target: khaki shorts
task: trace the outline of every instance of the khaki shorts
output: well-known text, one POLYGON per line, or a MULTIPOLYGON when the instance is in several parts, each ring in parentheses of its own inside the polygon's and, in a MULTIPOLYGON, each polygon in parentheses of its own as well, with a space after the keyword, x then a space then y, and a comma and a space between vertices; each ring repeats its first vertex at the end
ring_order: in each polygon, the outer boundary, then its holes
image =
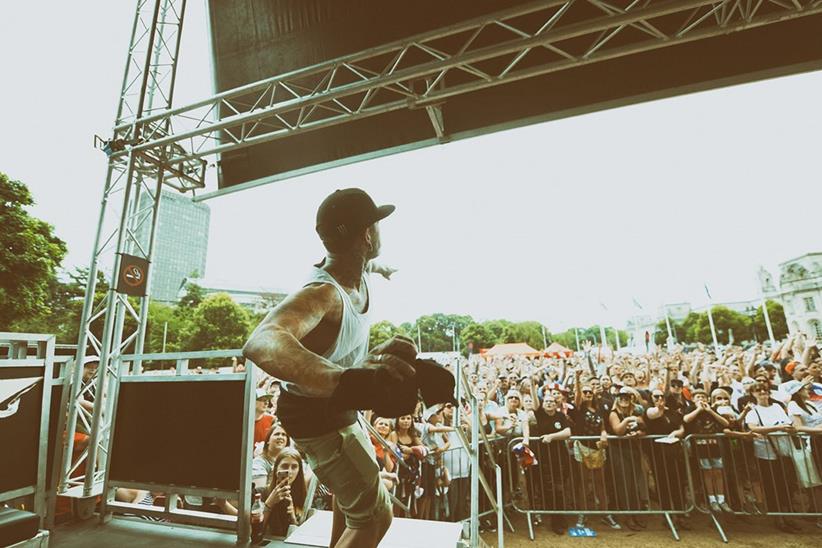
POLYGON ((364 528, 391 511, 390 499, 386 490, 379 478, 379 471, 373 446, 358 423, 354 424, 318 437, 293 439, 298 448, 304 452, 307 461, 316 476, 334 494, 336 503, 345 516, 346 526, 352 529, 364 528))

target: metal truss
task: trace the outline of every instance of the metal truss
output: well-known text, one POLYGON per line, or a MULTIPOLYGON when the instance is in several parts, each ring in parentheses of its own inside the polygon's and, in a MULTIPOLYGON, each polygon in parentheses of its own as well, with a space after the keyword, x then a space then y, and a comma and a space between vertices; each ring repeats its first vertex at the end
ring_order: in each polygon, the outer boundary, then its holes
POLYGON ((123 159, 131 151, 155 155, 165 147, 175 146, 170 162, 177 163, 241 149, 253 145, 396 110, 425 108, 440 141, 449 138, 440 106, 451 97, 502 84, 589 64, 716 36, 822 12, 822 0, 541 0, 439 29, 406 39, 236 88, 184 107, 141 117, 141 134, 135 134, 136 124, 122 123, 115 128, 115 138, 131 144, 112 156, 123 159))
MULTIPOLYGON (((137 354, 142 354, 148 312, 149 297, 132 300, 115 291, 121 257, 124 253, 151 260, 162 185, 167 184, 181 191, 203 185, 192 176, 191 166, 199 166, 204 173, 204 161, 176 162, 167 159, 181 152, 179 146, 169 145, 144 154, 133 151, 118 156, 110 155, 86 291, 77 348, 77 363, 73 375, 59 488, 61 494, 86 498, 99 493, 106 465, 108 440, 114 409, 110 395, 119 379, 119 371, 115 370, 116 359, 128 348, 134 347, 137 354), (95 304, 97 272, 105 259, 113 262, 108 293, 95 304), (99 366, 93 380, 83 383, 83 365, 88 345, 99 358, 99 366), (89 437, 87 446, 74 454, 74 435, 76 431, 87 433, 89 437), (122 209, 109 212, 109 200, 122 199, 122 209), (102 319, 102 337, 98 338, 92 329, 102 319), (93 400, 93 412, 88 411, 81 403, 93 400), (148 238, 139 236, 148 232, 148 238)), ((117 112, 114 126, 129 125, 131 135, 138 139, 143 135, 141 118, 158 112, 164 112, 171 108, 186 0, 138 0, 117 112)), ((122 148, 123 144, 114 139, 106 143, 108 153, 122 148)))

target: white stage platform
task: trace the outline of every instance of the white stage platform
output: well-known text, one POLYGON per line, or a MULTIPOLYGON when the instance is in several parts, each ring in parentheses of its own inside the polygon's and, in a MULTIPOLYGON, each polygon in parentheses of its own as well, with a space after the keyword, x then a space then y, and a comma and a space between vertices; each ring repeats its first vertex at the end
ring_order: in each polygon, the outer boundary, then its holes
MULTIPOLYGON (((454 548, 461 546, 460 541, 462 530, 462 523, 456 523, 427 521, 395 517, 388 532, 380 544, 380 548, 454 548)), ((299 546, 317 548, 327 548, 329 544, 333 514, 329 511, 317 511, 303 524, 292 533, 282 542, 282 546, 294 547, 299 546)))

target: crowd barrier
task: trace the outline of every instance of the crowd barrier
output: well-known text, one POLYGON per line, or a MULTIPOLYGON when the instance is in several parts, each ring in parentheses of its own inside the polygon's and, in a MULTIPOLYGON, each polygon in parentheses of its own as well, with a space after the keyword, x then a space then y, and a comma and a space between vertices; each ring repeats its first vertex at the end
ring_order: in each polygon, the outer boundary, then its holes
POLYGON ((526 516, 530 538, 534 540, 533 517, 541 515, 561 516, 596 515, 630 516, 657 515, 664 517, 675 540, 680 538, 673 517, 697 511, 709 515, 723 541, 728 541, 720 520, 723 515, 813 516, 822 519, 822 435, 774 434, 756 439, 750 434, 736 436, 723 434, 708 436, 691 435, 676 441, 666 436, 609 437, 604 452, 597 451, 598 437, 575 437, 546 444, 538 438, 531 438, 529 445, 536 461, 524 466, 515 455, 515 449, 523 438, 508 439, 506 450, 507 490, 514 510, 526 516))
POLYGON ((752 434, 730 435, 691 435, 685 440, 689 449, 690 465, 695 471, 691 491, 699 511, 711 515, 720 536, 727 542, 727 537, 716 515, 723 513, 738 515, 783 517, 798 516, 822 517, 822 435, 773 433, 754 438, 752 434), (718 493, 726 500, 721 508, 716 502, 711 508, 710 495, 716 499, 718 493))

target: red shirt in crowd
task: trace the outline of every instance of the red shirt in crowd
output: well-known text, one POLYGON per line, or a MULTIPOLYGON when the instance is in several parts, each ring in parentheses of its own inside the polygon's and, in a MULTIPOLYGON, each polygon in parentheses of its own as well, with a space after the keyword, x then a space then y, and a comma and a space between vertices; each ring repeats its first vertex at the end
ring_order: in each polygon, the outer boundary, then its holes
POLYGON ((255 419, 254 432, 254 443, 265 442, 265 435, 272 426, 274 422, 274 416, 268 413, 263 413, 259 418, 255 419))

